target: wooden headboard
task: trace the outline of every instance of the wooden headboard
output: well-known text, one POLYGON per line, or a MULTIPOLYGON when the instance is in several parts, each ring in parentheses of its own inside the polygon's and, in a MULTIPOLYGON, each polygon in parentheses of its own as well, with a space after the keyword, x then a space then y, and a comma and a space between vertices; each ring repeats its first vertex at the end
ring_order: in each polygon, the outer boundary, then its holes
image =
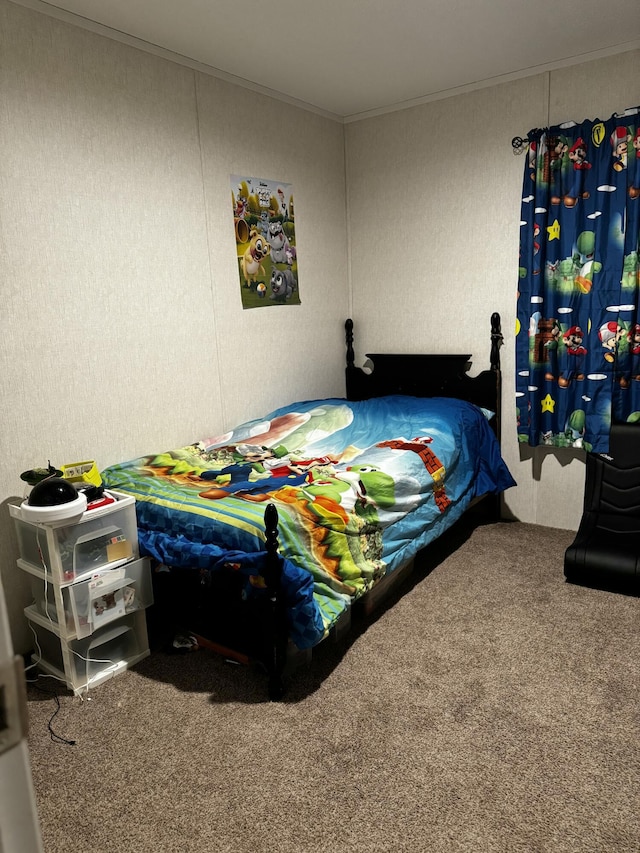
POLYGON ((381 396, 400 394, 420 397, 443 396, 466 400, 494 412, 496 416, 490 422, 499 439, 500 430, 501 376, 499 350, 503 342, 499 313, 492 313, 491 318, 489 368, 472 377, 467 374, 471 364, 471 354, 394 354, 367 353, 366 357, 371 363, 371 370, 366 370, 354 365, 353 332, 353 322, 350 318, 345 321, 347 353, 346 366, 346 389, 347 399, 355 401, 381 396))

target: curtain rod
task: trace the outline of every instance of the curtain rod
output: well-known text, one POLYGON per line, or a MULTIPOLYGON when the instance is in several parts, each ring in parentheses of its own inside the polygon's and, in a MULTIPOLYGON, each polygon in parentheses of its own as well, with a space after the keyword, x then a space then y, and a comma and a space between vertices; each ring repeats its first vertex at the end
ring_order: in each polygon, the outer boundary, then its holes
MULTIPOLYGON (((528 137, 544 130, 543 128, 533 128, 529 133, 527 137, 516 136, 512 138, 511 142, 513 153, 520 156, 528 146, 528 137)), ((638 114, 640 111, 640 106, 636 106, 627 108, 620 112, 614 112, 612 117, 619 118, 623 118, 638 114)), ((570 121, 558 125, 561 127, 566 127, 575 126, 576 122, 570 121)))

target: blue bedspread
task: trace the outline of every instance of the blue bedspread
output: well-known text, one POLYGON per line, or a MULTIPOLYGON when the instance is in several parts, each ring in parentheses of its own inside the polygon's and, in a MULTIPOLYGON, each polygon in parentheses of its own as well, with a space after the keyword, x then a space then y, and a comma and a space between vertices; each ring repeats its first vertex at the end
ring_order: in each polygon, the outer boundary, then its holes
POLYGON ((395 396, 352 402, 337 398, 294 403, 240 426, 222 436, 206 437, 189 446, 114 465, 101 473, 106 487, 135 495, 141 550, 169 566, 214 569, 229 566, 245 575, 247 596, 264 594, 264 509, 269 501, 278 508, 280 552, 283 559, 283 586, 287 599, 291 639, 302 649, 317 644, 349 605, 455 523, 476 496, 500 492, 514 485, 486 416, 477 406, 453 399, 395 396))

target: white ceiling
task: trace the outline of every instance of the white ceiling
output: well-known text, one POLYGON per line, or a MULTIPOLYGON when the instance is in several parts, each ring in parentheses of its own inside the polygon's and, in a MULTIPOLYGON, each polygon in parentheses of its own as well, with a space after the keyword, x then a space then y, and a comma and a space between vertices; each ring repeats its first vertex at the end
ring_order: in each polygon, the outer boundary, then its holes
POLYGON ((24 4, 104 32, 98 24, 117 32, 117 37, 139 39, 156 52, 171 51, 189 64, 203 64, 219 76, 347 120, 453 94, 460 91, 640 47, 640 0, 437 0, 58 0, 54 4, 35 0, 17 0, 24 4), (67 17, 66 12, 83 17, 83 21, 67 17))

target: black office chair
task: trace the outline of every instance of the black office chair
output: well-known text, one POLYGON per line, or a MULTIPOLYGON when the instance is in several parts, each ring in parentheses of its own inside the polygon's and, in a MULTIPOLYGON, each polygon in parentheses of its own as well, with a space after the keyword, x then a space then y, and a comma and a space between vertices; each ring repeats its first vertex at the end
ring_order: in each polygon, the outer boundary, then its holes
POLYGON ((575 539, 565 553, 564 574, 568 581, 582 585, 636 594, 640 593, 640 423, 612 424, 610 436, 610 449, 608 454, 587 454, 583 515, 575 539))

